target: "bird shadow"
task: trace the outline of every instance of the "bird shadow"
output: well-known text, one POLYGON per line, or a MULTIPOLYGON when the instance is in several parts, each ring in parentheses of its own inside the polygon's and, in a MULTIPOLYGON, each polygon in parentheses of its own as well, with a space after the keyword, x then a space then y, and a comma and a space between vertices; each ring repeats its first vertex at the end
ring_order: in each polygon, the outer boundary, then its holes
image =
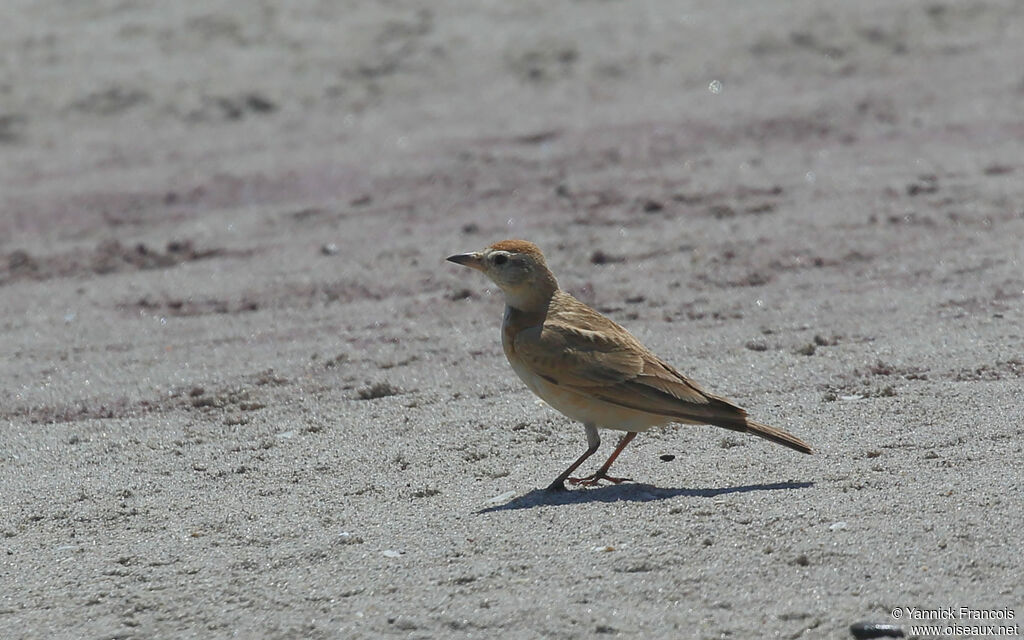
POLYGON ((647 484, 622 484, 582 490, 550 491, 546 489, 535 489, 521 496, 513 497, 506 503, 487 507, 477 511, 477 515, 499 511, 527 509, 543 506, 558 506, 599 502, 645 502, 658 501, 678 497, 694 497, 707 498, 734 493, 748 493, 762 491, 796 490, 814 487, 814 482, 780 482, 773 483, 714 488, 662 488, 647 484))

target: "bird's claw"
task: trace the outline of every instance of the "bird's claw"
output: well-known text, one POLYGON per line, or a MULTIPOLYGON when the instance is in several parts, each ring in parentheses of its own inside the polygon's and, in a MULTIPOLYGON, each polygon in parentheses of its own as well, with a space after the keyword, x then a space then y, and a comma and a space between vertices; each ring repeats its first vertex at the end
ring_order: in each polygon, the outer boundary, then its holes
POLYGON ((581 478, 570 478, 568 479, 570 483, 576 486, 599 486, 600 480, 606 480, 614 484, 618 484, 624 482, 631 481, 631 478, 624 478, 612 477, 602 473, 596 473, 589 476, 581 478))

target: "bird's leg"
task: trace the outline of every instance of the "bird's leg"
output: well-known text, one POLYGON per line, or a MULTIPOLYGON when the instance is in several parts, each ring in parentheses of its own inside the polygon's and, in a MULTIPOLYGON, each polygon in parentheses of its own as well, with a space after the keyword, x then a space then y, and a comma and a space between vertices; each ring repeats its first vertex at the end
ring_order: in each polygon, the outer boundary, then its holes
POLYGON ((625 478, 619 478, 608 476, 607 472, 618 456, 621 452, 637 434, 636 432, 627 432, 620 440, 615 449, 607 460, 595 474, 582 478, 569 478, 570 483, 575 485, 592 486, 598 485, 600 480, 607 480, 615 484, 620 483, 631 479, 625 478))
POLYGON ((600 437, 597 428, 591 424, 584 424, 588 443, 588 449, 572 464, 546 488, 549 491, 563 491, 566 489, 564 482, 570 475, 574 471, 589 457, 596 452, 600 445, 600 437))

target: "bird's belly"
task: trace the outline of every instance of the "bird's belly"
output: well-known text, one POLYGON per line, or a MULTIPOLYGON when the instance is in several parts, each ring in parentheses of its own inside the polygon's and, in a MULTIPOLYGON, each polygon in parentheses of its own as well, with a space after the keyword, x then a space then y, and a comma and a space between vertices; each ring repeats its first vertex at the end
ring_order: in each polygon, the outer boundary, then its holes
POLYGON ((651 427, 664 425, 672 422, 671 418, 626 408, 566 389, 539 376, 523 365, 510 358, 509 360, 514 370, 531 391, 559 412, 574 420, 604 428, 633 432, 645 431, 651 427))

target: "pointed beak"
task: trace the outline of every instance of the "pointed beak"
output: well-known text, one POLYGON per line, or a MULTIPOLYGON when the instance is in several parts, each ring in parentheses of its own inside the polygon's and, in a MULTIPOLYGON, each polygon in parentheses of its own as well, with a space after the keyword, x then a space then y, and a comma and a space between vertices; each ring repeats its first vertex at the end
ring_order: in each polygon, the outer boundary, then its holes
POLYGON ((445 260, 478 270, 483 270, 483 260, 480 252, 473 252, 471 253, 464 253, 450 256, 445 260))

